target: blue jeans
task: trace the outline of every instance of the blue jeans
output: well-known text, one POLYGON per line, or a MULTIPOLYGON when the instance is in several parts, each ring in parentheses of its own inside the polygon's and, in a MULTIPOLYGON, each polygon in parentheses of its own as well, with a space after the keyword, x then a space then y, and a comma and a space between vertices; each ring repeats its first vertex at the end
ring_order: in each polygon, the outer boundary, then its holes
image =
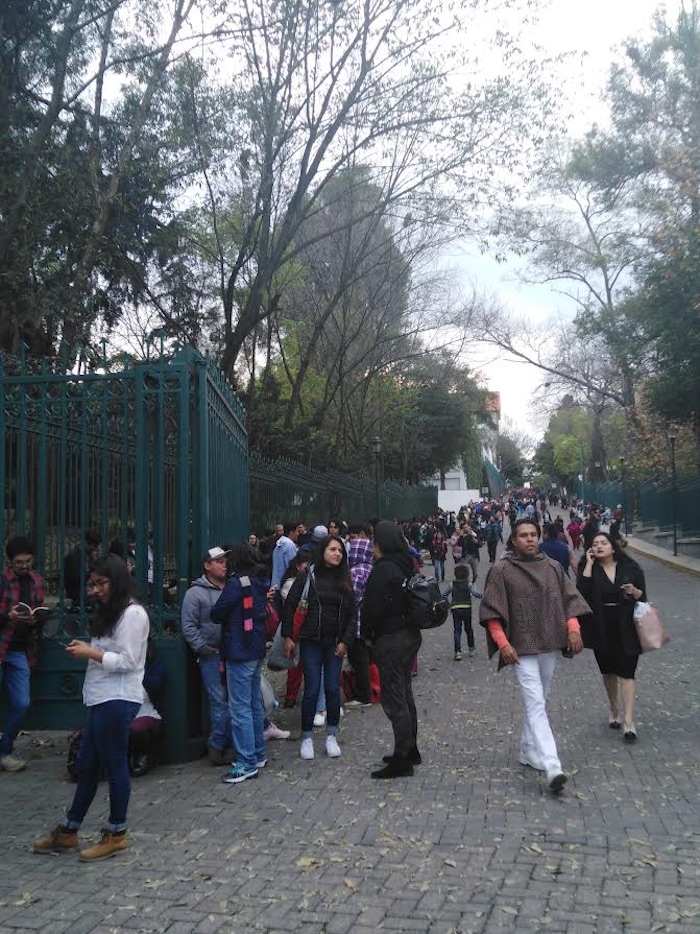
POLYGON ((323 667, 322 668, 321 676, 319 679, 319 691, 316 703, 316 711, 323 712, 321 711, 326 711, 326 702, 324 686, 323 667))
POLYGON ((217 652, 209 658, 198 657, 198 661, 203 685, 208 697, 210 721, 210 730, 208 745, 220 750, 233 748, 233 742, 229 704, 226 687, 222 684, 220 668, 220 654, 217 652))
POLYGON ((445 563, 444 558, 434 557, 433 559, 433 563, 435 580, 444 582, 445 578, 445 563))
POLYGON ((226 662, 229 707, 233 731, 233 738, 237 765, 247 768, 255 768, 258 762, 265 759, 264 714, 260 686, 262 659, 241 662, 226 662))
POLYGON ((15 740, 20 730, 25 715, 30 703, 30 670, 26 653, 21 651, 8 651, 0 669, 0 682, 4 683, 8 706, 8 712, 5 720, 3 733, 0 739, 0 756, 12 754, 15 740))
POLYGON ((320 641, 304 639, 300 643, 300 658, 304 674, 304 691, 302 703, 302 718, 301 739, 310 738, 313 734, 313 721, 316 710, 322 676, 325 693, 327 714, 326 735, 337 735, 339 729, 340 711, 340 678, 342 667, 342 660, 335 655, 337 642, 333 636, 324 636, 320 641))
POLYGON ((109 784, 110 814, 106 828, 113 832, 120 832, 126 829, 127 810, 130 797, 130 779, 128 767, 128 756, 129 728, 139 709, 139 703, 123 700, 110 700, 103 703, 89 707, 78 762, 78 782, 72 803, 63 822, 64 826, 71 829, 79 828, 96 795, 101 772, 105 771, 109 784))

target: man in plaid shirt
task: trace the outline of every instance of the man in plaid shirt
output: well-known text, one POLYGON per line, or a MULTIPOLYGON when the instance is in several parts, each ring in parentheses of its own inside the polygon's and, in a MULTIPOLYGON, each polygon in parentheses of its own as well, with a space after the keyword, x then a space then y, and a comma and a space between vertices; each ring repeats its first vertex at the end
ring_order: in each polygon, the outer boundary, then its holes
POLYGON ((21 602, 33 608, 43 605, 45 594, 44 581, 40 575, 33 571, 33 546, 25 536, 13 536, 6 544, 7 567, 0 577, 0 681, 4 686, 8 703, 8 710, 0 743, 0 768, 6 771, 22 771, 26 765, 25 761, 13 755, 14 742, 19 732, 25 715, 30 703, 30 671, 36 664, 36 632, 34 626, 34 618, 17 610, 17 604, 21 602))

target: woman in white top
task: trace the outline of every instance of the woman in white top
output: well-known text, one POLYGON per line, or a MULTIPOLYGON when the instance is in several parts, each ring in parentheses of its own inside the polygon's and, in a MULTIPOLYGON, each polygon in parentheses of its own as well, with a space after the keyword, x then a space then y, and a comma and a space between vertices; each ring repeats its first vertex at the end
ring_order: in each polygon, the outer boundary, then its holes
POLYGON ((81 861, 94 861, 106 858, 127 847, 126 820, 130 791, 127 749, 130 725, 141 705, 149 623, 146 611, 134 596, 133 581, 123 560, 116 555, 108 554, 97 559, 91 568, 88 586, 95 600, 95 613, 89 625, 91 643, 73 639, 65 648, 72 657, 88 661, 82 696, 88 711, 78 763, 78 782, 73 801, 64 819, 49 836, 34 842, 34 853, 48 853, 74 849, 79 844, 77 832, 96 794, 101 771, 106 774, 109 782, 110 816, 99 843, 80 852, 81 861))

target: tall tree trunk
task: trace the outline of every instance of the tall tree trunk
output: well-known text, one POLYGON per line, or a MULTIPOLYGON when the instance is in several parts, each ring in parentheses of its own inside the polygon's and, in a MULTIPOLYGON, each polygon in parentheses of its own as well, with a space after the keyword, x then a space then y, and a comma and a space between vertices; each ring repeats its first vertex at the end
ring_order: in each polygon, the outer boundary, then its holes
POLYGON ((24 157, 23 170, 16 185, 12 202, 3 206, 4 221, 0 235, 0 268, 5 264, 10 246, 16 235, 23 218, 29 193, 36 177, 41 154, 58 117, 64 106, 64 92, 70 52, 77 28, 80 16, 85 6, 85 0, 73 0, 62 31, 56 45, 56 68, 53 79, 51 97, 47 108, 35 131, 24 157))
POLYGON ((87 239, 79 265, 74 278, 73 297, 64 317, 63 334, 63 345, 73 350, 77 339, 83 337, 86 323, 82 312, 89 281, 102 239, 119 192, 124 175, 132 159, 134 147, 141 133, 157 89, 170 62, 171 53, 176 39, 194 4, 194 0, 178 0, 174 13, 170 33, 162 49, 150 76, 116 167, 109 180, 106 192, 98 196, 98 211, 87 239))

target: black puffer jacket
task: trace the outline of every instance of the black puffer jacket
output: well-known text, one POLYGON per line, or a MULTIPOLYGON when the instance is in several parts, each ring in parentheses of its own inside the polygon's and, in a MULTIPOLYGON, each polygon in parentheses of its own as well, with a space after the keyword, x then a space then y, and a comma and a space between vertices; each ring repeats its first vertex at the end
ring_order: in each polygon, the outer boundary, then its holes
MULTIPOLYGON (((299 638, 319 641, 322 636, 329 636, 335 639, 336 643, 344 643, 347 647, 355 640, 355 599, 352 591, 347 592, 340 590, 328 576, 315 573, 312 578, 308 596, 308 613, 299 638)), ((303 591, 307 576, 307 571, 302 571, 297 575, 284 605, 282 623, 282 634, 285 638, 293 636, 293 617, 303 591)))
POLYGON ((362 637, 371 641, 375 641, 385 635, 391 634, 406 628, 406 607, 407 599, 403 583, 415 573, 410 556, 393 555, 377 559, 366 585, 361 614, 362 637))

